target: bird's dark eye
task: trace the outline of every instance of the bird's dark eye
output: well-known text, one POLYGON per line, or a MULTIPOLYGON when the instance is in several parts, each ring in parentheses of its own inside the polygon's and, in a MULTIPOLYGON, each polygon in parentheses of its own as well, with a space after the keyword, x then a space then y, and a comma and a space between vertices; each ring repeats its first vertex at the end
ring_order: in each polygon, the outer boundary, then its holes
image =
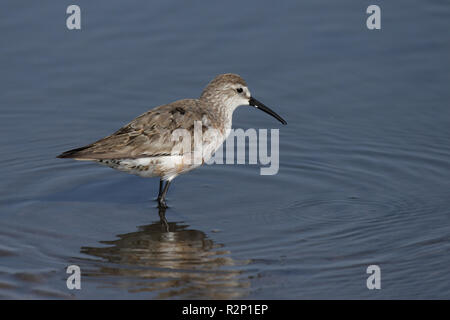
POLYGON ((242 88, 238 88, 236 89, 238 93, 242 93, 243 91, 243 89, 242 88))

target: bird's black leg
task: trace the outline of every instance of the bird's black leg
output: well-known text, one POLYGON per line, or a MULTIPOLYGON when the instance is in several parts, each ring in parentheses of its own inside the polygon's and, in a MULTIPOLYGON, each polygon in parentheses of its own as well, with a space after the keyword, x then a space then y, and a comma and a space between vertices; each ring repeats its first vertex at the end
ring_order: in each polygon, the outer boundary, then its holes
POLYGON ((167 193, 168 189, 170 185, 170 181, 168 180, 165 185, 160 196, 158 196, 158 199, 159 207, 166 208, 167 208, 167 205, 165 201, 165 197, 167 193))
POLYGON ((158 202, 160 198, 161 198, 163 190, 163 185, 164 183, 162 179, 160 179, 159 186, 158 199, 157 197, 158 202))

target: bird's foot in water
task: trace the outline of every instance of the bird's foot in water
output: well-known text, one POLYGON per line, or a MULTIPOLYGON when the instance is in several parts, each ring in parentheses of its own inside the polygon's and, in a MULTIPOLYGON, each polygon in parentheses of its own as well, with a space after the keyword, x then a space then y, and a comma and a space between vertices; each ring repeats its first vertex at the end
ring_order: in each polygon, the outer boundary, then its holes
POLYGON ((166 199, 160 198, 157 199, 158 203, 158 207, 161 209, 167 209, 168 207, 165 200, 166 199))

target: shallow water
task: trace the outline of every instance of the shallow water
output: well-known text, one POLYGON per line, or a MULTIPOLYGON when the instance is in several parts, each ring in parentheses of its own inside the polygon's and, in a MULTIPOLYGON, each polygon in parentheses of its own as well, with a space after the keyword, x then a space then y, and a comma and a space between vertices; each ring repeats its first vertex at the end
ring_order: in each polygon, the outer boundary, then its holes
POLYGON ((82 31, 68 31, 65 26, 67 4, 53 1, 28 2, 3 1, 0 7, 0 107, 1 153, 0 160, 0 298, 265 298, 353 298, 376 299, 403 298, 450 298, 450 224, 450 107, 450 41, 450 4, 444 1, 382 1, 382 31, 368 31, 365 24, 367 2, 342 1, 276 2, 160 3, 109 1, 77 1, 82 10, 82 31), (149 108, 185 97, 197 97, 210 78, 227 71, 242 74, 255 96, 286 118, 288 125, 282 127, 268 115, 242 107, 234 113, 234 128, 280 128, 280 169, 277 175, 261 176, 257 165, 207 165, 175 180, 168 197, 167 224, 161 222, 154 200, 159 181, 127 175, 94 164, 54 158, 58 153, 102 138, 149 108), (66 289, 66 266, 77 264, 82 270, 81 290, 66 289), (381 266, 381 290, 366 289, 366 268, 373 264, 381 266))

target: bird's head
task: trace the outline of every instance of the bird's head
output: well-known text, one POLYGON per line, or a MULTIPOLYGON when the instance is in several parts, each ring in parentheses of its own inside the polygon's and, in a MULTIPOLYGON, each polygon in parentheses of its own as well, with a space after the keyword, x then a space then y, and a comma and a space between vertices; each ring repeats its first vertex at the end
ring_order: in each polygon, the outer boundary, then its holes
POLYGON ((272 110, 254 98, 252 96, 245 81, 238 74, 222 74, 213 79, 202 92, 201 99, 209 101, 215 105, 222 105, 230 111, 233 112, 238 106, 245 105, 252 106, 265 112, 271 115, 284 124, 288 123, 272 110))

